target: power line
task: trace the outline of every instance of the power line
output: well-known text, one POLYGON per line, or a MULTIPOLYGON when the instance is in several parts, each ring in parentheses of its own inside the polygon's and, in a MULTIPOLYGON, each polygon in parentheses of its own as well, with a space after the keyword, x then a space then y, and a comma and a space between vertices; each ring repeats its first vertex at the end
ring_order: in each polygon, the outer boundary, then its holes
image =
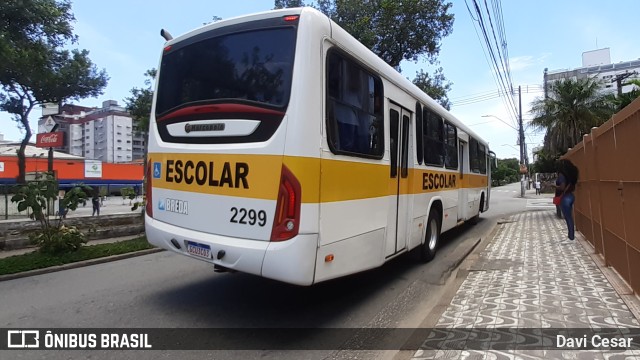
MULTIPOLYGON (((484 2, 487 9, 487 13, 488 21, 485 19, 481 7, 476 0, 472 0, 475 11, 476 19, 466 0, 465 3, 472 19, 479 24, 477 28, 474 22, 474 28, 479 41, 484 44, 483 49, 487 62, 494 70, 492 74, 497 85, 506 94, 510 94, 507 99, 503 98, 506 107, 513 119, 517 118, 517 112, 513 95, 513 87, 511 81, 510 71, 507 64, 509 62, 505 60, 506 52, 504 51, 506 44, 504 37, 504 28, 501 14, 501 10, 497 12, 500 18, 496 21, 496 25, 494 28, 486 0, 484 2), (492 29, 492 35, 497 49, 495 51, 487 29, 486 22, 488 22, 492 29), (495 32, 496 26, 501 36, 501 40, 499 43, 495 32), (478 30, 482 33, 482 39, 478 30)), ((499 5, 494 4, 494 9, 499 5)))
MULTIPOLYGON (((452 99, 451 100, 451 107, 468 105, 489 100, 498 98, 507 94, 498 90, 495 91, 484 93, 484 95, 480 95, 465 97, 459 97, 457 101, 452 99)), ((532 90, 523 91, 523 93, 541 93, 545 91, 542 89, 535 90, 531 89, 532 90)))
MULTIPOLYGON (((501 90, 488 90, 490 91, 486 91, 464 95, 459 96, 450 98, 450 100, 459 100, 479 96, 498 93, 501 90)), ((540 91, 544 89, 543 85, 537 84, 523 84, 525 85, 521 85, 524 89, 523 93, 534 92, 538 92, 540 89, 540 91)))

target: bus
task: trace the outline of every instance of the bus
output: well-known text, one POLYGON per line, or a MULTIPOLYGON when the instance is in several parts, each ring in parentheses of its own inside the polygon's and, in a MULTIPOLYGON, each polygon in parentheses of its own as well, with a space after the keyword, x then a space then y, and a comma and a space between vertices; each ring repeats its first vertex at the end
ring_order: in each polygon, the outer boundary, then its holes
POLYGON ((489 146, 479 136, 321 12, 307 7, 269 11, 215 22, 166 42, 160 60, 150 121, 145 218, 146 235, 151 244, 185 256, 212 264, 216 271, 238 271, 293 284, 305 286, 374 268, 415 248, 426 262, 435 256, 441 234, 468 220, 474 221, 489 208, 490 186, 489 146))

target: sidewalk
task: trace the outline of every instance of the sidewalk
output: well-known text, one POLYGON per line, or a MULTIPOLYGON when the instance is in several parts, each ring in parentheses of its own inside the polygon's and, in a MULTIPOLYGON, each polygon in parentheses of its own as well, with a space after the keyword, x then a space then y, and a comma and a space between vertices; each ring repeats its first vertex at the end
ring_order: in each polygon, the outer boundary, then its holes
MULTIPOLYGON (((123 200, 122 197, 113 197, 108 197, 102 204, 100 210, 100 215, 131 214, 136 214, 140 211, 131 211, 132 206, 130 200, 123 200)), ((69 211, 66 218, 87 217, 91 217, 93 212, 91 201, 89 198, 85 206, 81 205, 74 211, 69 211)), ((27 222, 32 221, 25 212, 23 216, 12 216, 8 219, 4 219, 4 215, 0 215, 0 223, 27 222)), ((56 206, 55 208, 56 212, 58 210, 56 206)), ((57 217, 51 216, 52 219, 57 217)), ((4 207, 4 204, 0 205, 4 207)))
MULTIPOLYGON (((443 313, 432 314, 439 317, 433 326, 444 330, 432 332, 412 359, 539 359, 547 358, 568 359, 640 359, 640 350, 551 350, 555 343, 528 347, 532 350, 514 350, 514 345, 500 350, 491 344, 506 333, 537 337, 534 341, 546 341, 542 334, 548 335, 561 329, 591 329, 607 328, 611 331, 624 333, 626 328, 635 328, 632 332, 637 335, 640 324, 630 309, 638 309, 638 298, 633 295, 621 295, 615 290, 625 286, 621 280, 610 276, 615 273, 609 269, 601 269, 591 256, 592 248, 577 231, 576 241, 567 240, 565 221, 555 218, 555 210, 529 211, 512 216, 501 225, 493 239, 475 260, 461 266, 468 270, 468 275, 443 313)), ((634 344, 639 344, 640 336, 635 337, 634 344)))

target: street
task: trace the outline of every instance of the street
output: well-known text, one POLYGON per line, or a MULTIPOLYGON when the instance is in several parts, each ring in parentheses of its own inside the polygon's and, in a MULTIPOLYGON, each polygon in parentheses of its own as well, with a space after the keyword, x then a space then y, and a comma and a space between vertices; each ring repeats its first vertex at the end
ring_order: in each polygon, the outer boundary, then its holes
MULTIPOLYGON (((489 212, 482 214, 478 226, 466 225, 445 235, 435 261, 422 265, 414 254, 407 254, 377 269, 310 287, 297 287, 245 274, 214 273, 212 266, 166 252, 42 275, 0 282, 0 324, 5 328, 58 328, 65 327, 88 328, 153 328, 300 327, 309 328, 332 327, 362 328, 371 327, 417 327, 442 295, 449 290, 447 280, 465 255, 471 251, 481 237, 484 242, 498 220, 506 215, 522 211, 549 208, 550 198, 537 200, 519 198, 519 183, 492 189, 489 212)), ((208 358, 223 359, 300 359, 353 358, 356 354, 346 351, 207 351, 167 352, 167 356, 178 356, 184 359, 208 358)), ((33 358, 64 359, 78 356, 95 358, 152 359, 160 357, 160 353, 151 351, 92 352, 68 351, 43 352, 13 351, 9 354, 0 354, 2 358, 33 358)), ((359 358, 386 357, 389 352, 372 352, 364 355, 360 351, 359 358)))

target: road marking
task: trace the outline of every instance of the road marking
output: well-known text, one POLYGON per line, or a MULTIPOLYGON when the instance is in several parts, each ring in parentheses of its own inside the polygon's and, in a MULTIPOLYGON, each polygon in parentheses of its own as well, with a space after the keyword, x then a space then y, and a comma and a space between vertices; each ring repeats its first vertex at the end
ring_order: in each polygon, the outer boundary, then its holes
POLYGON ((545 198, 543 199, 527 199, 526 209, 527 208, 531 208, 540 209, 542 208, 555 209, 555 205, 553 203, 551 198, 545 198))

